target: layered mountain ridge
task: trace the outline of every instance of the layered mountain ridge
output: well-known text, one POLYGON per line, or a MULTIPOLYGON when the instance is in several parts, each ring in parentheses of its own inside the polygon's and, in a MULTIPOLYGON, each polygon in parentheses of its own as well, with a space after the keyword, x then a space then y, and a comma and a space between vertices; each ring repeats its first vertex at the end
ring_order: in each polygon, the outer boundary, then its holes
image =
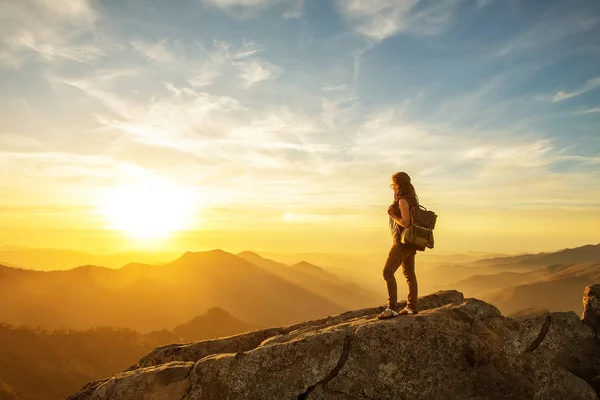
POLYGON ((0 321, 14 325, 41 326, 47 329, 66 328, 85 329, 97 326, 116 326, 146 332, 177 325, 207 311, 214 307, 220 307, 236 315, 243 316, 244 320, 260 326, 273 326, 303 321, 337 313, 377 302, 379 296, 350 283, 342 281, 317 266, 277 264, 272 268, 265 259, 257 264, 239 256, 220 250, 204 252, 189 252, 169 263, 158 265, 131 262, 118 270, 94 266, 85 266, 63 271, 35 271, 0 266, 0 303, 7 306, 0 308, 0 321))

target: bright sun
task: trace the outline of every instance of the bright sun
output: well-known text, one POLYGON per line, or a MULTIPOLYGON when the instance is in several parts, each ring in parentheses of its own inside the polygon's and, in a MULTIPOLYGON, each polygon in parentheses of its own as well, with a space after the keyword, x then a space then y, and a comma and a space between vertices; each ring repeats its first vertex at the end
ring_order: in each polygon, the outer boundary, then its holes
POLYGON ((109 223, 111 229, 117 229, 136 239, 154 239, 165 238, 176 232, 190 227, 193 222, 195 215, 194 195, 190 190, 172 184, 166 181, 154 179, 119 186, 108 191, 101 206, 102 213, 109 223))

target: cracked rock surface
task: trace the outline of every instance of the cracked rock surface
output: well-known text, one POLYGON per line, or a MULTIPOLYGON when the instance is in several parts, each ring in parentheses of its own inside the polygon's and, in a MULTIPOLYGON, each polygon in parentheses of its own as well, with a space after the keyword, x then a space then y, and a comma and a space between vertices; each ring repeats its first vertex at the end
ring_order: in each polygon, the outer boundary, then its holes
POLYGON ((220 339, 158 348, 128 370, 110 378, 90 383, 69 400, 122 400, 287 399, 460 399, 596 399, 600 374, 600 344, 596 335, 597 327, 584 322, 574 313, 551 313, 528 319, 504 318, 494 306, 475 299, 464 299, 460 292, 442 291, 420 298, 421 313, 413 316, 404 316, 382 321, 375 318, 383 307, 360 310, 288 327, 268 329, 220 339))

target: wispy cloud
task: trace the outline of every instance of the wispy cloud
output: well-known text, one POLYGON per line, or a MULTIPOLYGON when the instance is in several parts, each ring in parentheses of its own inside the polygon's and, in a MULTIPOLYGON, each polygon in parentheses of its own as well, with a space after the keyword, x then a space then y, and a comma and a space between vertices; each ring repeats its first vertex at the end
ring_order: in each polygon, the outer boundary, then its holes
POLYGON ((76 179, 114 178, 124 171, 123 164, 119 165, 111 157, 103 156, 82 155, 69 153, 44 151, 42 152, 16 152, 4 153, 3 156, 8 162, 21 167, 22 174, 31 178, 38 179, 45 177, 49 179, 57 178, 69 181, 76 179), (36 169, 43 171, 41 175, 36 169))
MULTIPOLYGON (((530 135, 518 137, 504 133, 503 137, 492 137, 482 132, 453 132, 437 127, 435 134, 428 126, 408 120, 395 110, 391 109, 371 115, 355 133, 349 153, 357 162, 345 165, 345 171, 351 171, 352 177, 360 176, 360 168, 384 175, 389 171, 402 170, 409 172, 415 181, 420 183, 426 198, 433 195, 431 188, 443 192, 445 207, 462 207, 467 204, 480 207, 515 207, 521 204, 532 204, 543 200, 549 207, 573 202, 569 194, 561 194, 561 186, 570 186, 577 182, 583 186, 591 177, 578 171, 572 173, 554 174, 553 168, 564 161, 576 162, 580 167, 594 165, 595 157, 582 157, 570 158, 561 152, 561 148, 554 140, 530 135), (546 179, 549 183, 541 185, 546 179)), ((592 202, 595 191, 588 191, 580 197, 592 202)))
POLYGON ((67 197, 74 203, 89 204, 97 188, 115 185, 138 176, 155 175, 200 188, 216 222, 227 221, 225 215, 243 204, 268 221, 310 223, 385 221, 385 203, 390 199, 389 176, 400 169, 411 173, 423 202, 451 217, 467 207, 491 214, 527 207, 597 209, 600 177, 595 125, 600 79, 592 75, 599 53, 590 37, 598 28, 598 13, 562 5, 554 6, 493 2, 382 0, 329 0, 328 4, 298 0, 200 0, 174 3, 152 2, 134 11, 128 2, 9 0, 0 3, 0 56, 2 92, 0 96, 0 175, 0 192, 10 194, 9 204, 43 197, 46 203, 67 197), (491 16, 500 21, 482 35, 481 23, 491 16), (562 50, 586 46, 586 57, 562 50), (322 7, 339 12, 345 23, 339 23, 340 15, 320 12, 322 7), (227 17, 257 17, 242 21, 227 17))
POLYGON ((172 62, 176 59, 172 52, 167 48, 166 44, 168 39, 165 38, 155 43, 147 42, 141 39, 135 40, 130 41, 131 46, 136 50, 148 58, 148 59, 163 63, 168 63, 172 62))
POLYGON ((244 87, 250 87, 263 81, 277 78, 281 73, 280 68, 268 62, 256 60, 252 60, 237 62, 234 65, 241 70, 240 76, 242 80, 244 87))
POLYGON ((35 151, 43 148, 43 144, 38 140, 34 138, 22 135, 3 133, 0 132, 0 151, 12 150, 29 151, 35 151))
MULTIPOLYGON (((501 198, 505 207, 545 199, 573 176, 556 177, 552 184, 533 190, 531 184, 544 179, 556 164, 567 160, 582 165, 594 165, 587 157, 566 158, 569 154, 560 153, 556 144, 537 135, 517 137, 496 132, 492 138, 483 131, 454 131, 453 125, 432 127, 412 118, 404 109, 409 103, 367 114, 358 99, 348 98, 344 86, 323 93, 321 114, 307 114, 285 105, 253 107, 234 97, 215 95, 194 86, 165 84, 164 91, 153 94, 151 103, 141 103, 118 93, 120 79, 127 79, 127 73, 106 71, 84 80, 63 82, 80 89, 106 106, 108 111, 99 115, 98 120, 107 130, 125 133, 129 142, 194 156, 196 166, 182 164, 183 175, 195 177, 203 176, 204 184, 216 184, 219 180, 239 178, 239 168, 243 168, 245 179, 235 185, 250 195, 257 179, 270 182, 268 194, 297 205, 309 200, 301 192, 281 186, 292 173, 297 182, 310 182, 311 189, 320 193, 319 197, 310 196, 311 205, 326 204, 330 196, 337 196, 339 203, 350 206, 357 198, 335 195, 333 191, 351 191, 357 184, 372 191, 362 202, 375 202, 382 193, 381 184, 374 176, 385 177, 397 169, 407 170, 423 186, 442 190, 446 198, 460 203, 485 204, 492 208, 501 198), (501 186, 504 190, 500 196, 492 190, 501 186), (321 179, 315 179, 314 171, 319 171, 321 179), (336 182, 335 190, 330 185, 331 180, 336 182), (458 186, 451 182, 463 182, 458 186)), ((450 113, 463 112, 482 99, 478 94, 464 102, 457 102, 450 113)), ((261 82, 260 75, 249 75, 249 83, 261 82)), ((241 194, 231 202, 253 200, 241 194)), ((485 91, 498 89, 498 82, 494 81, 485 91)), ((555 194, 556 204, 568 200, 555 194)), ((137 156, 128 156, 131 161, 137 156)))
POLYGON ((223 8, 229 8, 238 6, 245 7, 250 7, 263 6, 275 3, 280 0, 203 0, 207 3, 223 8))
POLYGON ((98 99, 102 105, 106 107, 110 110, 125 118, 136 113, 135 109, 138 108, 133 104, 129 103, 119 94, 105 88, 115 84, 120 78, 131 76, 135 73, 133 69, 124 69, 122 70, 104 70, 96 71, 90 74, 88 79, 72 79, 57 77, 53 77, 54 82, 61 84, 65 84, 81 90, 89 96, 98 99))
POLYGON ((377 40, 381 40, 393 35, 401 31, 408 30, 410 24, 408 20, 410 12, 417 2, 413 0, 404 0, 398 1, 390 0, 378 1, 358 0, 340 1, 336 2, 340 8, 352 22, 357 23, 356 27, 357 31, 370 38, 377 40))
MULTIPOLYGON (((588 6, 594 2, 582 4, 582 7, 572 7, 567 3, 555 3, 546 10, 543 17, 536 20, 535 23, 531 24, 521 33, 510 38, 499 46, 492 46, 491 53, 493 57, 501 57, 518 55, 520 53, 551 46, 567 38, 576 36, 590 32, 597 28, 600 24, 600 18, 594 10, 588 6)), ((578 41, 582 46, 586 46, 585 41, 578 41)))
POLYGON ((600 113, 600 106, 591 108, 578 112, 580 114, 587 114, 596 113, 600 113))
POLYGON ((105 54, 103 50, 94 43, 84 42, 80 40, 82 36, 91 32, 97 19, 97 12, 92 6, 91 1, 85 0, 64 1, 34 0, 25 0, 21 1, 7 0, 0 4, 0 54, 3 54, 4 65, 20 66, 30 54, 36 55, 46 60, 53 61, 64 59, 85 62, 95 59, 105 54))
POLYGON ((327 85, 322 88, 322 91, 327 92, 331 92, 344 90, 348 89, 348 85, 346 84, 342 84, 338 85, 327 85))
MULTIPOLYGON (((293 122, 284 122, 281 111, 277 114, 255 115, 234 98, 225 96, 217 96, 188 87, 178 87, 170 83, 165 85, 166 92, 156 94, 152 105, 147 108, 114 93, 114 88, 127 74, 110 73, 94 74, 91 79, 81 80, 62 80, 62 82, 82 90, 85 94, 98 100, 109 110, 111 114, 99 115, 99 122, 110 128, 126 132, 136 141, 147 144, 173 148, 199 155, 223 147, 228 147, 237 150, 246 146, 258 148, 281 148, 279 134, 284 132, 291 133, 304 131, 305 122, 293 118, 293 122)), ((260 74, 249 83, 255 83, 261 80, 260 74)), ((288 113, 290 119, 294 114, 288 113)))
POLYGON ((258 16, 262 10, 266 8, 282 1, 289 1, 287 0, 201 0, 207 5, 221 9, 233 18, 242 19, 252 18, 258 16))
POLYGON ((533 142, 524 141, 520 143, 514 143, 509 146, 501 147, 497 145, 489 145, 482 147, 474 147, 468 150, 465 154, 465 159, 479 162, 481 168, 479 173, 485 175, 502 175, 506 176, 507 170, 517 170, 526 169, 529 171, 539 168, 547 167, 557 161, 553 154, 556 150, 551 140, 538 140, 533 142))
POLYGON ((590 79, 583 85, 579 88, 573 91, 561 91, 555 94, 552 98, 552 102, 558 102, 566 100, 583 94, 596 89, 600 88, 600 77, 590 79))
POLYGON ((235 67, 240 75, 240 79, 246 87, 250 87, 255 83, 279 76, 281 69, 273 64, 259 58, 258 54, 265 50, 251 41, 245 41, 241 47, 234 46, 230 43, 223 41, 214 41, 211 49, 202 48, 203 58, 195 61, 188 61, 185 69, 189 70, 187 81, 195 87, 202 87, 211 85, 218 78, 219 78, 228 67, 235 67))
POLYGON ((96 13, 92 7, 92 2, 89 0, 31 0, 29 1, 32 5, 44 7, 60 18, 63 19, 68 20, 70 24, 88 24, 94 21, 97 17, 96 13))
POLYGON ((66 43, 59 39, 53 42, 50 38, 46 37, 42 39, 36 34, 32 32, 23 32, 5 39, 5 45, 10 49, 18 53, 21 53, 26 50, 30 50, 46 60, 52 61, 64 59, 82 62, 90 61, 104 55, 104 51, 93 45, 78 45, 66 43))
POLYGON ((354 25, 357 32, 371 39, 379 41, 403 32, 420 35, 436 35, 446 30, 452 21, 452 16, 458 1, 446 0, 432 6, 420 6, 418 0, 338 0, 337 5, 354 25))

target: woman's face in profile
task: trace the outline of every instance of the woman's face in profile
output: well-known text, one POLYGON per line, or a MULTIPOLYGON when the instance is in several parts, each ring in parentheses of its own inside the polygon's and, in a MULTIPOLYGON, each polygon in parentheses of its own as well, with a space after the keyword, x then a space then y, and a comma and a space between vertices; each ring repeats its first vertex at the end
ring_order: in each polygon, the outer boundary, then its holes
POLYGON ((398 185, 396 183, 392 182, 390 185, 390 189, 391 188, 394 195, 395 197, 398 190, 398 185))

